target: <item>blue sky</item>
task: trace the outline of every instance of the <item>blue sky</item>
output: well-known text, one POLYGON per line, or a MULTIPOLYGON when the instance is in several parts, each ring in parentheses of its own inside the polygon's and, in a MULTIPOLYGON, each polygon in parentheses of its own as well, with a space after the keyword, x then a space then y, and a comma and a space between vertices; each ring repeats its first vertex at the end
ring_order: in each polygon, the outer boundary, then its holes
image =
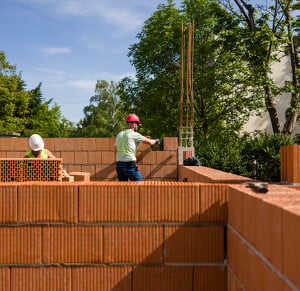
MULTIPOLYGON (((142 27, 143 23, 156 9, 159 3, 166 3, 166 0, 130 0, 126 1, 120 0, 1 0, 0 7, 0 15, 1 23, 0 27, 1 43, 0 50, 5 52, 8 62, 17 66, 17 73, 21 72, 22 78, 27 85, 27 90, 34 89, 41 81, 43 97, 47 100, 51 98, 60 105, 62 114, 72 122, 77 122, 84 116, 83 109, 89 102, 90 97, 94 94, 95 85, 97 80, 119 81, 123 76, 134 76, 135 70, 130 64, 127 55, 129 46, 137 41, 135 37, 142 27)), ((176 6, 180 6, 181 1, 175 0, 176 6)))

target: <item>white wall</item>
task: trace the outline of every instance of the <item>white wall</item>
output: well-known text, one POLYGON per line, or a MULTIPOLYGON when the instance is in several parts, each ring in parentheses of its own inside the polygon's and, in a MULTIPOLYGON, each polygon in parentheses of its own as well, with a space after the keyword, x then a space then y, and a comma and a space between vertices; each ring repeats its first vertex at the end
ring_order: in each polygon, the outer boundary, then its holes
MULTIPOLYGON (((291 81, 291 70, 290 61, 289 57, 282 55, 281 62, 277 62, 272 65, 272 77, 277 84, 283 87, 286 81, 291 81)), ((273 133, 270 119, 269 115, 267 111, 263 112, 262 110, 262 116, 258 117, 253 114, 247 124, 243 127, 242 131, 251 132, 256 130, 260 130, 269 133, 273 133)), ((274 101, 277 109, 278 115, 280 121, 281 129, 282 130, 285 118, 285 111, 289 106, 291 95, 286 93, 277 97, 274 101)), ((300 126, 298 124, 292 134, 300 133, 300 126)))

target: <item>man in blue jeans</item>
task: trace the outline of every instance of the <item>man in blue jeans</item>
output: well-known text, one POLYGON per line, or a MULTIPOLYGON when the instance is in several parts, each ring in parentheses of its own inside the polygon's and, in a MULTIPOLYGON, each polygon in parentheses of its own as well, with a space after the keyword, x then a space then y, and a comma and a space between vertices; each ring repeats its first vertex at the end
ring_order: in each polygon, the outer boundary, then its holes
POLYGON ((136 152, 138 147, 140 143, 145 143, 151 145, 158 144, 160 140, 156 139, 149 139, 137 132, 139 127, 141 123, 138 116, 134 114, 129 114, 126 120, 127 125, 127 129, 122 131, 117 134, 116 138, 115 145, 117 149, 117 173, 119 181, 142 181, 142 177, 140 172, 136 163, 136 152))

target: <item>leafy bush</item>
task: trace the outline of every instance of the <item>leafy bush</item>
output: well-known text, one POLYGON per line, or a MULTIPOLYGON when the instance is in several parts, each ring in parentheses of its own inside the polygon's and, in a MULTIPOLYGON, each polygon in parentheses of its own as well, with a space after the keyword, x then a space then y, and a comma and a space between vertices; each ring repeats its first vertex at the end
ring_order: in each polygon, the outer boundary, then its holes
POLYGON ((280 182, 280 147, 284 145, 291 145, 294 143, 292 137, 279 134, 267 134, 259 132, 256 132, 252 134, 244 134, 241 138, 233 134, 224 134, 217 136, 212 140, 207 141, 203 141, 195 146, 197 155, 201 161, 203 165, 209 167, 263 181, 274 182, 280 182))

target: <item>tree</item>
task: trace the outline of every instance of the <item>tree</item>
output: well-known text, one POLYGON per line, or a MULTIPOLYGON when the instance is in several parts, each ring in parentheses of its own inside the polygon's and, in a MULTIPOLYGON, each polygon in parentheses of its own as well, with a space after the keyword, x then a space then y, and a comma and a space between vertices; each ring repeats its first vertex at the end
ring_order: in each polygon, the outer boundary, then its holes
POLYGON ((104 80, 98 80, 95 87, 95 95, 90 98, 90 104, 84 108, 85 118, 79 122, 79 126, 78 130, 73 134, 78 136, 93 137, 114 137, 124 126, 125 117, 126 115, 122 109, 120 105, 121 100, 118 94, 118 84, 112 81, 108 82, 104 80))
POLYGON ((225 42, 230 32, 239 30, 238 21, 215 1, 197 0, 183 1, 181 11, 175 8, 173 2, 169 0, 167 5, 160 5, 150 18, 146 21, 142 30, 137 36, 139 42, 130 47, 129 56, 137 72, 136 81, 125 79, 123 83, 125 88, 124 101, 128 100, 131 105, 143 116, 144 123, 149 129, 149 133, 156 136, 171 135, 178 135, 179 126, 180 76, 181 21, 186 24, 193 21, 195 29, 194 50, 194 75, 195 135, 198 139, 207 138, 213 134, 229 128, 233 131, 238 131, 247 119, 251 111, 262 106, 259 92, 249 86, 250 72, 245 62, 240 56, 239 51, 228 49, 225 42), (249 89, 254 93, 249 96, 249 89))
POLYGON ((28 91, 26 89, 26 85, 21 76, 16 74, 16 67, 7 62, 4 52, 0 52, 0 131, 13 131, 21 133, 24 136, 28 136, 34 133, 38 133, 45 137, 59 137, 68 135, 70 122, 61 115, 60 108, 56 103, 54 106, 50 107, 52 100, 44 101, 42 96, 41 87, 41 82, 35 89, 28 91))
POLYGON ((281 127, 277 110, 275 106, 275 97, 283 92, 287 92, 291 93, 291 100, 289 108, 286 109, 286 117, 282 132, 284 134, 291 134, 295 126, 299 109, 299 61, 297 55, 297 48, 295 40, 295 33, 300 32, 296 29, 297 25, 292 16, 293 11, 296 7, 293 0, 273 0, 274 4, 268 7, 259 6, 255 8, 253 5, 243 0, 221 0, 224 6, 235 16, 239 19, 242 26, 245 30, 240 36, 246 48, 243 52, 244 58, 249 63, 249 67, 251 68, 256 79, 254 86, 261 87, 264 89, 265 106, 269 114, 274 134, 279 133, 281 127), (277 87, 271 76, 271 63, 280 61, 280 54, 283 50, 290 58, 292 77, 292 82, 281 88, 277 87))

